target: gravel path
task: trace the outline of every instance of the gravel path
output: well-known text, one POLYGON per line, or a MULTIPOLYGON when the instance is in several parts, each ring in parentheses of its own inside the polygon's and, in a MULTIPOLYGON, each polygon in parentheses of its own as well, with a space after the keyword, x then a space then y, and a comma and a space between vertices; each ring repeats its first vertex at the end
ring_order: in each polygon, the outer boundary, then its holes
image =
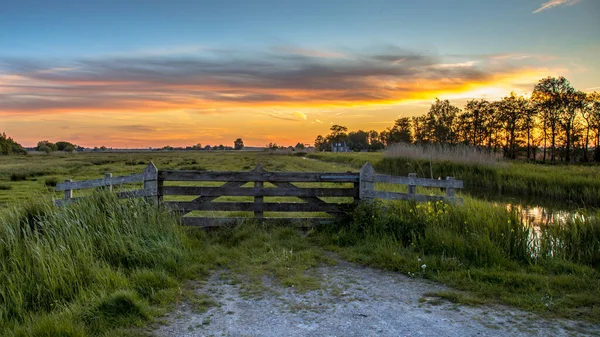
POLYGON ((241 289, 241 285, 228 280, 224 272, 214 273, 207 283, 196 291, 210 295, 219 304, 202 313, 194 313, 189 303, 182 303, 166 319, 167 324, 154 331, 155 336, 387 336, 571 336, 600 335, 600 327, 580 322, 561 320, 550 321, 516 309, 502 306, 489 306, 473 307, 461 305, 425 296, 427 292, 450 290, 443 286, 426 280, 410 278, 399 274, 356 265, 342 261, 338 265, 317 268, 313 271, 322 278, 322 289, 302 293, 267 281, 268 289, 259 296, 248 297, 241 289))

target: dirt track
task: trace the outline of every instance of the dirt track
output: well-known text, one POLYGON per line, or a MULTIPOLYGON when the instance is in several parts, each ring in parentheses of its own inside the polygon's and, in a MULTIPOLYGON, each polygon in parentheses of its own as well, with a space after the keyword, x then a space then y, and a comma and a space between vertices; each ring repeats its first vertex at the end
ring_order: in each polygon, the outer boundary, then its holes
POLYGON ((154 331, 156 336, 471 336, 557 336, 600 335, 600 326, 564 320, 547 320, 516 309, 502 306, 490 306, 474 307, 459 305, 446 301, 425 296, 427 292, 449 290, 445 287, 422 279, 415 279, 395 273, 359 266, 341 261, 338 265, 317 268, 314 272, 324 280, 322 289, 302 293, 274 284, 267 285, 269 289, 256 298, 243 295, 240 284, 234 284, 221 273, 214 273, 206 285, 196 290, 211 295, 218 305, 201 314, 194 313, 189 303, 181 303, 177 309, 166 318, 168 324, 154 331))

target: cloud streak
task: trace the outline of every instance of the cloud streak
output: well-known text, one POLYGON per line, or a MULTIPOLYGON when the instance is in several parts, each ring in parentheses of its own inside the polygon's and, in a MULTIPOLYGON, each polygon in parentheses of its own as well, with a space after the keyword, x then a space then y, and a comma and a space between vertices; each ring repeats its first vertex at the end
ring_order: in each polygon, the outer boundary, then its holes
MULTIPOLYGON (((168 55, 152 55, 112 56, 59 62, 33 59, 0 58, 0 113, 24 113, 90 111, 195 111, 199 113, 249 107, 264 107, 349 106, 396 103, 405 100, 429 98, 441 92, 458 91, 476 84, 483 84, 528 71, 528 69, 514 64, 514 60, 508 63, 489 57, 481 57, 474 61, 469 59, 451 63, 445 62, 439 56, 392 47, 381 47, 370 53, 341 53, 272 48, 265 52, 253 52, 230 50, 212 50, 198 54, 168 55)), ((289 115, 277 115, 271 117, 294 120, 306 120, 306 114, 295 112, 289 115)))
POLYGON ((535 14, 545 10, 560 6, 569 6, 577 4, 581 0, 549 0, 541 5, 538 9, 535 10, 531 13, 535 14))

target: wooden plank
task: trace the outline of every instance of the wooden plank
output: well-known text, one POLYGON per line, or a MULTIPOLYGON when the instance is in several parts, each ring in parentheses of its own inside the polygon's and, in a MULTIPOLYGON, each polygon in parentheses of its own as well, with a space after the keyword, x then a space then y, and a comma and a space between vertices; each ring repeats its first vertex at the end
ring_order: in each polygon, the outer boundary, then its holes
POLYGON ((195 186, 163 186, 163 195, 196 195, 216 197, 223 196, 252 196, 275 197, 355 197, 357 193, 354 188, 301 188, 294 186, 291 188, 284 187, 276 188, 257 188, 255 187, 245 188, 201 187, 195 186))
POLYGON ((108 178, 103 178, 91 180, 87 180, 74 182, 70 182, 58 183, 56 187, 56 191, 76 190, 89 188, 109 186, 110 185, 120 185, 130 183, 140 182, 144 181, 144 173, 140 174, 136 174, 125 176, 120 176, 108 178))
MULTIPOLYGON (((231 182, 227 182, 218 188, 239 188, 245 184, 247 182, 241 181, 235 181, 231 182)), ((193 200, 193 202, 200 203, 210 202, 214 200, 220 196, 201 196, 193 200)), ((164 189, 168 187, 166 186, 162 186, 162 190, 159 194, 164 195, 164 189)), ((162 184, 162 180, 158 180, 161 182, 162 184)))
POLYGON ((212 202, 206 203, 184 202, 169 201, 162 203, 168 208, 185 211, 185 212, 194 211, 244 211, 283 212, 317 212, 340 213, 340 206, 344 206, 348 204, 323 203, 325 204, 297 203, 272 203, 256 204, 252 202, 212 202))
MULTIPOLYGON (((328 204, 328 203, 317 197, 313 196, 301 196, 300 199, 308 203, 315 205, 323 205, 328 204)), ((275 183, 272 183, 279 188, 289 189, 292 190, 297 189, 295 190, 299 190, 302 189, 288 182, 279 182, 275 183)), ((335 213, 327 212, 330 214, 334 214, 335 213)))
POLYGON ((230 172, 224 171, 220 172, 212 171, 184 171, 166 170, 164 171, 159 171, 159 180, 170 181, 226 181, 231 182, 236 181, 253 182, 257 181, 270 182, 355 182, 359 180, 359 173, 333 173, 311 172, 230 172))
POLYGON ((204 228, 211 227, 217 227, 232 226, 245 221, 259 221, 263 223, 284 223, 296 226, 297 227, 312 227, 316 225, 331 223, 336 220, 332 218, 282 218, 278 217, 274 218, 264 218, 259 220, 252 218, 224 217, 220 218, 198 217, 182 217, 181 219, 183 226, 191 226, 204 228))
POLYGON ((380 191, 374 191, 374 197, 377 198, 389 200, 413 200, 419 202, 438 201, 457 202, 461 204, 464 202, 461 198, 454 198, 450 199, 444 196, 433 195, 433 196, 418 194, 414 194, 390 192, 380 191))
POLYGON ((380 175, 375 175, 375 182, 380 183, 400 184, 407 185, 415 185, 425 187, 435 187, 444 188, 448 187, 459 188, 463 188, 463 180, 441 180, 422 178, 418 178, 398 176, 380 175))

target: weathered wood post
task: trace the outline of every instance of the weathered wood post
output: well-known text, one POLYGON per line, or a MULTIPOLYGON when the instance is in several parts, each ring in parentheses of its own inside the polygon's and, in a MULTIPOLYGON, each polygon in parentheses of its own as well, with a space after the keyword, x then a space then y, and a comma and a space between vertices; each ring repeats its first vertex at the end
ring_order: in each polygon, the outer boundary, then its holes
POLYGON ((408 194, 411 195, 411 196, 413 199, 416 194, 416 182, 417 174, 415 173, 411 173, 407 176, 409 177, 408 190, 408 194))
POLYGON ((111 181, 112 175, 112 173, 105 173, 104 176, 105 184, 108 190, 112 192, 113 188, 111 181))
POLYGON ((361 200, 373 201, 374 197, 375 170, 368 161, 363 166, 360 171, 360 185, 359 196, 361 200))
POLYGON ((448 183, 446 187, 446 200, 453 203, 456 201, 455 198, 454 182, 454 178, 450 176, 447 176, 446 179, 447 183, 448 183))
POLYGON ((157 205, 160 204, 160 193, 158 177, 158 170, 152 161, 148 165, 144 170, 144 179, 143 188, 151 195, 145 198, 150 201, 154 201, 157 205))
MULTIPOLYGON (((71 189, 69 189, 64 191, 64 205, 67 205, 69 201, 73 198, 73 190, 71 189)), ((70 179, 66 179, 65 182, 68 183, 72 182, 74 180, 70 179)))
MULTIPOLYGON (((255 196, 254 199, 254 203, 256 208, 254 212, 254 214, 255 218, 260 219, 264 218, 264 213, 262 210, 264 201, 264 197, 262 196, 255 196)), ((256 168, 251 172, 255 173, 264 173, 265 171, 260 164, 257 164, 256 168)), ((262 189, 264 186, 264 182, 262 181, 255 181, 254 184, 255 189, 262 189)))

